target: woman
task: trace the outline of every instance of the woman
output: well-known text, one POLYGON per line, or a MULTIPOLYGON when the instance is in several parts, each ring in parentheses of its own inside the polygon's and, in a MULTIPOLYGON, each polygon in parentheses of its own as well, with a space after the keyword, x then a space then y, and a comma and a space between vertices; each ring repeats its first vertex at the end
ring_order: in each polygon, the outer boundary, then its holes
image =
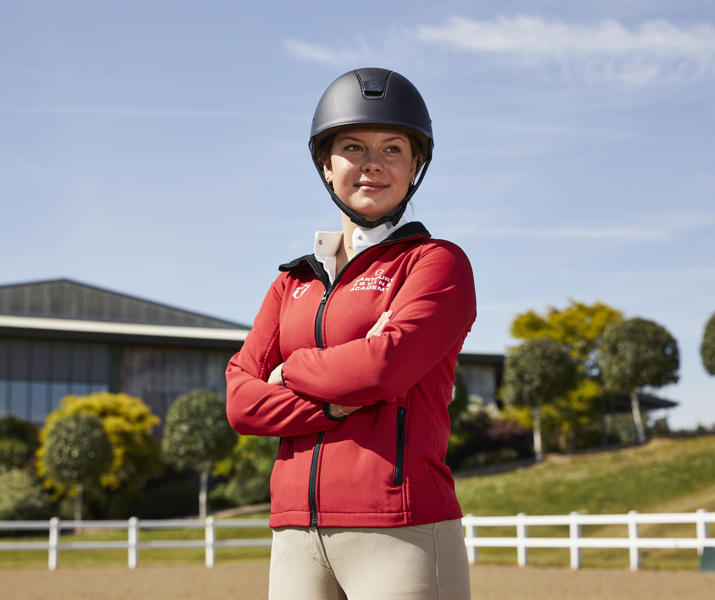
POLYGON ((241 351, 232 358, 227 369, 227 414, 232 426, 241 433, 283 438, 271 478, 271 526, 274 530, 269 588, 270 599, 468 599, 469 578, 458 504, 450 471, 444 463, 450 428, 447 406, 451 400, 457 355, 476 315, 473 275, 468 259, 456 245, 432 238, 420 222, 408 222, 403 213, 431 161, 433 142, 430 117, 419 91, 399 73, 380 69, 360 69, 343 74, 326 90, 315 111, 309 147, 320 176, 341 212, 342 232, 316 232, 314 253, 280 266, 281 272, 269 290, 241 351))

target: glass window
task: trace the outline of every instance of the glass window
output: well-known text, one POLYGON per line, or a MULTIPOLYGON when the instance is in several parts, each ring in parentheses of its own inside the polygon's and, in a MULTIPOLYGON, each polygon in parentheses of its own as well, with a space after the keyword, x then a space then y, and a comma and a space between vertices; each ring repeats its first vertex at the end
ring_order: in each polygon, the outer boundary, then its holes
POLYGON ((6 417, 9 413, 9 408, 8 403, 9 399, 8 394, 9 381, 5 379, 0 378, 0 417, 6 417))
POLYGON ((10 385, 10 414, 17 416, 23 419, 28 419, 28 396, 29 386, 27 381, 19 380, 11 380, 10 385))
POLYGON ((73 395, 82 396, 86 395, 90 393, 90 386, 88 383, 76 382, 72 382, 70 385, 70 393, 73 395))
POLYGON ((69 381, 71 376, 70 368, 71 356, 71 348, 69 343, 65 342, 53 342, 51 349, 51 375, 50 379, 54 381, 69 381))
POLYGON ((31 356, 32 360, 31 369, 32 380, 48 380, 51 378, 50 373, 50 343, 42 341, 33 341, 31 344, 31 356))
POLYGON ((31 406, 30 413, 30 420, 34 423, 41 424, 49 412, 50 400, 50 382, 44 382, 32 381, 30 385, 31 406))
POLYGON ((0 339, 0 378, 5 378, 9 377, 9 367, 10 345, 10 340, 4 339, 0 339))
POLYGON ((96 383, 108 383, 110 376, 110 353, 109 346, 102 344, 92 344, 90 347, 91 356, 90 367, 90 376, 89 381, 96 383))
POLYGON ((30 346, 30 342, 25 340, 12 340, 10 347, 10 377, 14 379, 28 379, 30 374, 30 363, 31 357, 30 346))
POLYGON ((50 385, 50 395, 51 409, 52 411, 58 408, 63 398, 70 393, 70 387, 68 382, 51 382, 50 385))
POLYGON ((73 345, 72 351, 71 370, 71 381, 89 381, 90 377, 90 349, 88 344, 78 343, 73 345))
POLYGON ((90 389, 89 393, 105 392, 109 392, 109 388, 108 384, 104 383, 96 383, 90 385, 90 389))

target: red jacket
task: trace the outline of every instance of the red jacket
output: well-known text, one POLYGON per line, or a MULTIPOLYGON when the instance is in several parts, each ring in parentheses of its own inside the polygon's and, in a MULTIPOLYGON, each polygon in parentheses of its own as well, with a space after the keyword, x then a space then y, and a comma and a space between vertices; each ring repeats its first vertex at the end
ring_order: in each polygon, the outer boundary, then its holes
POLYGON ((331 286, 323 267, 312 254, 281 266, 281 273, 270 288, 241 351, 232 357, 227 368, 227 412, 230 423, 239 433, 283 438, 271 478, 271 526, 396 527, 461 518, 450 470, 444 463, 450 429, 447 405, 451 403, 457 355, 477 313, 472 269, 466 256, 454 243, 432 239, 420 223, 407 223, 382 242, 353 257, 331 286), (351 415, 338 420, 327 413, 327 403, 363 407, 351 415), (383 312, 391 309, 393 314, 380 335, 365 339, 365 335, 383 312), (266 383, 269 374, 282 361, 285 387, 266 383))

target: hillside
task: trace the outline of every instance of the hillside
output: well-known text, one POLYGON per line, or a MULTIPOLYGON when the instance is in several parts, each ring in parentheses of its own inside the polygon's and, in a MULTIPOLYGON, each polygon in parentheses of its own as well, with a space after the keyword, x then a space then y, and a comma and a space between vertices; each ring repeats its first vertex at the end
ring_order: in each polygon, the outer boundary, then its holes
MULTIPOLYGON (((485 515, 506 515, 521 512, 529 514, 564 514, 574 511, 594 513, 620 513, 634 510, 654 512, 658 506, 668 502, 688 504, 687 498, 715 484, 715 436, 703 436, 695 438, 679 440, 656 439, 641 447, 573 455, 549 455, 544 462, 497 475, 463 477, 455 472, 457 493, 465 513, 485 515)), ((707 495, 702 500, 710 500, 711 506, 698 506, 715 510, 712 497, 707 495)))
MULTIPOLYGON (((455 473, 457 492, 465 514, 492 515, 535 514, 567 514, 572 511, 588 513, 624 513, 634 509, 643 512, 691 512, 699 508, 715 511, 715 435, 681 440, 656 439, 641 447, 573 455, 551 455, 542 463, 520 468, 502 474, 465 476, 455 473)), ((644 566, 652 568, 697 568, 697 558, 694 551, 674 551, 654 550, 642 553, 644 566)), ((628 560, 624 550, 586 550, 583 561, 589 566, 624 567, 628 560)), ((642 527, 641 535, 693 537, 693 525, 660 525, 642 527)), ((536 549, 530 551, 529 562, 535 564, 567 564, 567 550, 536 549)), ((515 551, 510 549, 480 549, 480 561, 513 563, 515 551)), ((584 527, 584 535, 599 537, 626 536, 625 526, 584 527)), ((557 527, 533 527, 529 532, 535 536, 565 535, 566 529, 557 527)), ((513 535, 513 528, 494 528, 482 535, 513 535)))

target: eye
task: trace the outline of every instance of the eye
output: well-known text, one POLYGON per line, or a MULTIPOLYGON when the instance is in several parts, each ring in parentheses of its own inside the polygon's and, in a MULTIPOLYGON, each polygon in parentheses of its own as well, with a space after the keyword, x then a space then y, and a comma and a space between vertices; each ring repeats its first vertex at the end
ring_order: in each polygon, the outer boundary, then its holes
POLYGON ((361 146, 355 143, 350 143, 345 145, 344 150, 345 151, 350 152, 354 152, 362 150, 361 146))
POLYGON ((396 153, 401 153, 402 151, 401 147, 397 145, 391 145, 386 148, 386 152, 389 153, 393 153, 398 154, 396 153))

